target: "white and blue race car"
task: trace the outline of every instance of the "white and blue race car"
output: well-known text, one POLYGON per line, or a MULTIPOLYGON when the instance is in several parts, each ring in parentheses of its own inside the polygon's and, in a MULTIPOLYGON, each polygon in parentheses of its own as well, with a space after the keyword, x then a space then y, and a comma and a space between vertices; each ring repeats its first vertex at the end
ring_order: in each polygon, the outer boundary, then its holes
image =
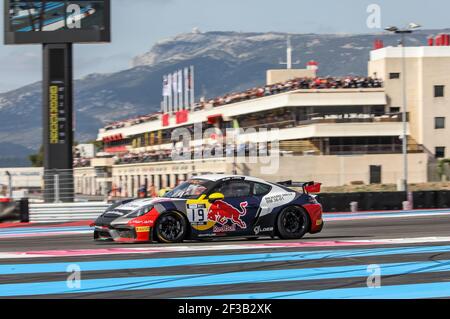
POLYGON ((234 237, 255 238, 262 236, 279 237, 283 239, 299 239, 308 233, 315 234, 323 229, 322 207, 310 192, 320 192, 320 184, 312 182, 306 183, 284 182, 272 183, 256 178, 245 176, 219 175, 195 176, 160 198, 153 198, 130 200, 117 203, 108 208, 93 224, 95 240, 113 240, 119 242, 149 242, 154 241, 171 243, 208 238, 234 237), (294 190, 289 187, 299 187, 301 191, 294 190))

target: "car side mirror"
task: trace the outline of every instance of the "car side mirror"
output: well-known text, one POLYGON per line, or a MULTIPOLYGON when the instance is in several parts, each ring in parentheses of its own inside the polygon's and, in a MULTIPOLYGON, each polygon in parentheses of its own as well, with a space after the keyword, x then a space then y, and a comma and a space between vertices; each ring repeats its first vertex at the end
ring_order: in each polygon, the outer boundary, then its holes
POLYGON ((222 193, 215 193, 211 194, 208 198, 208 199, 210 203, 214 203, 216 201, 220 200, 224 200, 225 197, 224 196, 222 193))

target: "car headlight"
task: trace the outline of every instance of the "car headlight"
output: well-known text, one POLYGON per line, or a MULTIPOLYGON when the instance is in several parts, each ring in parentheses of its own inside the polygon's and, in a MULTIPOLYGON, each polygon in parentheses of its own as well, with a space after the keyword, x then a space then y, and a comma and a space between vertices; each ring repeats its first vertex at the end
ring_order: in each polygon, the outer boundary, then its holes
POLYGON ((147 206, 145 207, 144 207, 127 215, 126 216, 126 217, 131 218, 135 218, 140 217, 146 214, 152 210, 153 208, 153 206, 149 207, 147 206))

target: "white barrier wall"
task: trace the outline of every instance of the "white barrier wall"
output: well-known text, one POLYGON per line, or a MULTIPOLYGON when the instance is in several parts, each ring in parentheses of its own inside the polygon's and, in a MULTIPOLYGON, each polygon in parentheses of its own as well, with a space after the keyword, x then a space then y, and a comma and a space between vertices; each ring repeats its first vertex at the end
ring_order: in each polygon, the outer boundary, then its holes
MULTIPOLYGON (((354 182, 361 182, 367 185, 370 183, 370 165, 381 166, 381 184, 396 184, 403 176, 403 158, 402 154, 379 154, 377 155, 330 156, 323 156, 281 157, 274 174, 265 174, 262 168, 268 169, 270 165, 277 166, 276 162, 269 164, 238 164, 238 174, 249 175, 265 179, 272 182, 287 180, 308 181, 315 181, 320 182, 325 186, 337 186, 348 185, 354 182)), ((408 154, 409 176, 409 183, 427 183, 427 173, 428 155, 424 153, 408 154)), ((231 164, 227 170, 231 170, 231 164)))
POLYGON ((29 207, 30 223, 47 223, 77 221, 87 221, 94 220, 102 214, 102 213, 111 205, 105 202, 89 202, 85 203, 69 203, 47 204, 30 204, 29 207))
POLYGON ((43 172, 43 168, 37 168, 30 167, 26 168, 0 168, 0 185, 8 185, 8 177, 5 173, 9 171, 12 176, 12 180, 13 188, 40 188, 42 185, 43 172))

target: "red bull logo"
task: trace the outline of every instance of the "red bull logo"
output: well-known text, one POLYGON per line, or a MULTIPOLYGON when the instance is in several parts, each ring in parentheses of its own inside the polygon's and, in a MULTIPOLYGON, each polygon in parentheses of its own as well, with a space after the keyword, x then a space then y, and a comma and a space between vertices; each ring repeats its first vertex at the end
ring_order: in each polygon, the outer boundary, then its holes
POLYGON ((218 200, 212 204, 208 212, 208 220, 217 222, 223 226, 227 224, 229 220, 234 224, 239 226, 242 230, 246 228, 246 223, 240 218, 246 215, 247 211, 248 202, 244 202, 240 203, 241 210, 238 209, 224 201, 218 200))

